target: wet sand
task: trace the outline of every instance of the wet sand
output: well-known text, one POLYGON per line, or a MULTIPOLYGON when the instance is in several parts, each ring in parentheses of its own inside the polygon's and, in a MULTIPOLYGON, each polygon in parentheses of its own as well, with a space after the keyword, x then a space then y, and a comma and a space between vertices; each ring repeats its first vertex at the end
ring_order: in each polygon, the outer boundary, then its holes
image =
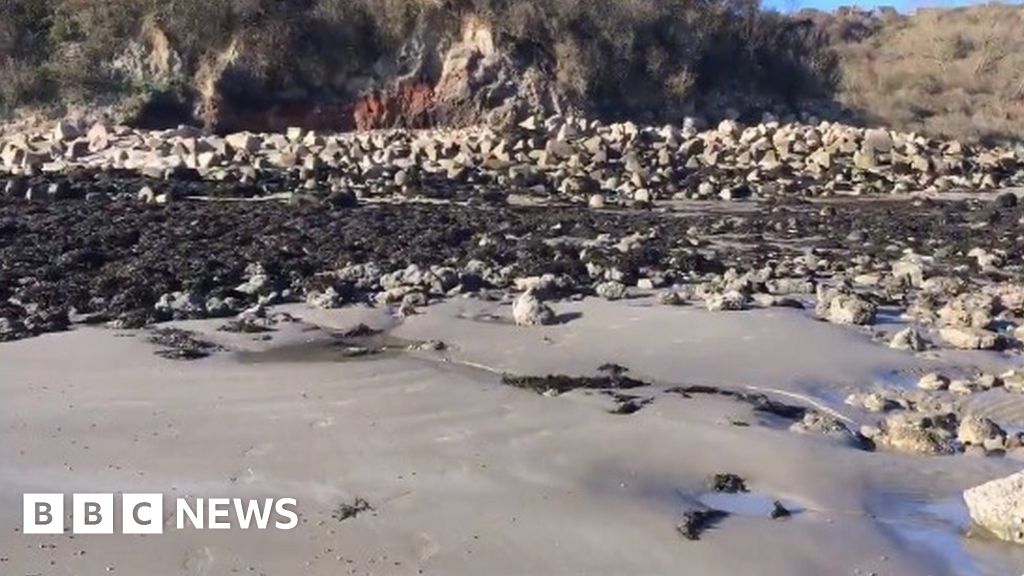
MULTIPOLYGON (((84 328, 0 346, 0 408, 0 506, 19 512, 22 492, 159 492, 175 496, 296 497, 302 522, 294 531, 167 531, 160 536, 29 536, 19 533, 20 513, 0 517, 0 572, 14 574, 663 574, 668 573, 798 575, 845 574, 914 575, 1009 574, 1024 566, 1024 554, 1008 545, 966 535, 959 495, 964 488, 1020 469, 1018 453, 1003 458, 925 457, 862 451, 821 436, 801 434, 729 397, 672 395, 665 390, 686 383, 767 390, 783 401, 825 406, 855 421, 863 416, 841 403, 845 394, 953 361, 888 350, 865 333, 816 321, 801 311, 776 310, 712 314, 696 309, 653 307, 643 300, 610 303, 592 300, 555 306, 574 320, 542 328, 518 328, 507 322, 508 306, 456 298, 396 325, 384 311, 360 307, 328 312, 292 305, 286 310, 305 321, 285 326, 270 336, 216 333, 217 321, 180 322, 229 349, 192 363, 158 358, 142 333, 84 328), (502 384, 501 374, 593 374, 605 362, 619 363, 653 385, 629 393, 654 400, 632 415, 611 414, 614 400, 600 392, 577 390, 552 398, 502 384), (323 357, 252 362, 252 356, 286 347, 317 346, 358 323, 388 328, 395 341, 443 340, 447 350, 374 355, 355 361, 323 357), (733 513, 693 542, 676 532, 684 510, 708 499, 706 478, 722 471, 741 475, 752 495, 711 497, 712 503, 733 513), (374 510, 340 521, 331 513, 360 497, 374 510), (775 521, 766 515, 765 501, 782 500, 794 515, 775 521)), ((980 365, 1006 361, 979 352, 969 358, 980 365)))

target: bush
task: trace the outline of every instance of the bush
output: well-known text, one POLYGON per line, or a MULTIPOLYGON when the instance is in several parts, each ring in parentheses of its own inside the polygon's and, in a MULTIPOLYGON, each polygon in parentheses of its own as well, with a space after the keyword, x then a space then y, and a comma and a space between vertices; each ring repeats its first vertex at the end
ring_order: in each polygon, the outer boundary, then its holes
POLYGON ((861 13, 832 18, 831 26, 846 26, 835 22, 853 18, 863 23, 861 33, 837 40, 835 45, 841 57, 844 79, 839 96, 842 101, 860 112, 868 122, 885 124, 934 136, 950 137, 973 141, 999 141, 1019 139, 1024 130, 1024 39, 1024 7, 994 4, 947 10, 920 10, 916 14, 883 20, 861 13))

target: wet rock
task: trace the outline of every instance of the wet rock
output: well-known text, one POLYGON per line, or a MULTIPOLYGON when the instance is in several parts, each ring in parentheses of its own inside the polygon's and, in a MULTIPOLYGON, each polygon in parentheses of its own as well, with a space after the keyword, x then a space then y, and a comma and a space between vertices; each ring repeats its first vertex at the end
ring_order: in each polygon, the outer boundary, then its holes
POLYGON ((956 444, 957 420, 954 414, 939 414, 931 415, 900 413, 888 417, 880 427, 880 433, 871 439, 877 444, 894 450, 913 454, 934 455, 952 454, 956 452, 956 444))
POLYGON ((903 408, 901 403, 885 394, 878 392, 864 394, 851 394, 844 400, 847 405, 860 407, 872 413, 883 413, 903 408))
POLYGON ((832 415, 809 409, 802 419, 790 426, 790 430, 798 433, 813 434, 828 436, 850 445, 860 447, 864 447, 863 441, 857 434, 853 433, 843 421, 832 415))
POLYGON ((709 489, 715 492, 732 493, 748 492, 749 491, 743 478, 733 473, 715 473, 708 481, 709 489))
POLYGON ((273 279, 260 263, 255 263, 247 266, 245 271, 249 280, 239 285, 234 289, 238 292, 249 295, 267 295, 273 290, 274 286, 273 279))
POLYGON ((682 306, 687 303, 685 297, 678 292, 674 291, 659 292, 658 299, 661 304, 669 306, 682 306))
POLYGON ((155 352, 156 355, 173 360, 194 360, 206 357, 221 348, 216 345, 199 339, 194 333, 183 330, 170 328, 153 329, 149 342, 164 348, 155 352))
POLYGON ((957 432, 957 440, 966 446, 981 446, 988 450, 1003 449, 1007 435, 1005 431, 990 419, 976 415, 967 415, 961 419, 957 432))
POLYGON ((623 298, 627 295, 627 288, 623 283, 615 281, 607 281, 599 284, 595 287, 595 292, 598 296, 607 300, 619 300, 623 298))
POLYGON ((964 379, 956 379, 951 381, 950 382, 948 388, 949 392, 960 396, 972 394, 980 389, 975 386, 975 384, 972 380, 964 379))
POLYGON ((206 317, 206 304, 204 299, 199 295, 192 292, 183 292, 179 291, 162 295, 153 307, 159 318, 180 320, 185 319, 194 319, 206 317))
POLYGON ((699 540, 704 531, 712 527, 725 518, 729 516, 727 512, 711 509, 702 509, 698 510, 691 510, 684 513, 682 522, 677 526, 677 530, 682 536, 688 540, 694 541, 699 540))
POLYGON ((874 322, 876 311, 876 306, 858 295, 828 288, 818 287, 818 302, 816 308, 818 316, 832 323, 848 325, 868 325, 874 322))
POLYGON ((967 490, 963 494, 971 518, 975 525, 1003 540, 1024 545, 1024 471, 995 480, 967 490))
POLYGON ((1005 373, 1000 376, 1000 380, 1007 391, 1015 393, 1024 393, 1024 372, 1013 370, 1005 373))
POLYGON ((925 275, 926 269, 924 261, 920 256, 914 255, 908 255, 892 264, 892 273, 894 277, 913 287, 921 287, 925 280, 925 275))
POLYGON ((814 282, 803 278, 778 278, 776 279, 771 279, 766 282, 766 286, 771 294, 781 295, 800 294, 814 294, 816 289, 814 282))
POLYGON ((529 290, 516 299, 513 305, 513 318, 516 325, 521 326, 535 326, 552 324, 555 320, 555 314, 553 310, 545 304, 535 295, 533 291, 529 290))
POLYGON ((773 502, 773 508, 770 514, 770 519, 781 519, 790 517, 792 514, 783 504, 781 501, 777 500, 773 502))
POLYGON ((24 323, 19 319, 0 316, 0 342, 20 339, 26 335, 26 329, 24 323))
POLYGON ((588 376, 579 377, 563 375, 533 376, 520 376, 506 375, 501 379, 504 384, 533 391, 542 394, 556 396, 575 389, 618 390, 630 389, 648 386, 647 382, 628 377, 621 373, 613 373, 594 377, 588 376))
POLYGON ((737 311, 746 309, 747 298, 741 293, 735 290, 719 294, 712 294, 705 298, 705 305, 708 310, 713 312, 726 311, 737 311))
POLYGON ((424 351, 437 352, 447 350, 447 344, 440 340, 427 340, 425 341, 411 344, 408 349, 414 351, 424 351))
POLYGON ((991 325, 998 303, 997 299, 990 294, 976 293, 970 293, 957 296, 939 310, 939 321, 944 326, 954 328, 967 328, 986 329, 991 325))
POLYGON ((889 343, 890 348, 901 350, 919 352, 927 349, 928 343, 917 329, 913 327, 907 327, 895 333, 889 343))
POLYGON ((312 291, 307 294, 306 299, 307 304, 314 307, 322 309, 333 309, 341 307, 345 301, 342 295, 332 286, 328 286, 327 288, 321 291, 312 291))
POLYGON ((939 334, 943 341, 950 346, 954 348, 966 350, 987 350, 996 349, 1001 345, 1001 340, 998 334, 990 331, 978 328, 948 326, 940 329, 939 334))
POLYGON ((933 372, 925 375, 919 379, 917 386, 919 389, 931 391, 939 391, 948 389, 950 383, 950 379, 938 373, 933 372))

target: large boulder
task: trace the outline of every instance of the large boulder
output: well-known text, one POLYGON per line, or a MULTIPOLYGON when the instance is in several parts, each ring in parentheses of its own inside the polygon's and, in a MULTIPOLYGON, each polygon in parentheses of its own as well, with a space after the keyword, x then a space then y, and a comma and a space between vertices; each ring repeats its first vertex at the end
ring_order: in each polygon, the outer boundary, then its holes
POLYGON ((1001 539, 1024 545, 1024 472, 1019 472, 1007 477, 995 480, 967 490, 963 494, 971 518, 975 524, 1001 539))

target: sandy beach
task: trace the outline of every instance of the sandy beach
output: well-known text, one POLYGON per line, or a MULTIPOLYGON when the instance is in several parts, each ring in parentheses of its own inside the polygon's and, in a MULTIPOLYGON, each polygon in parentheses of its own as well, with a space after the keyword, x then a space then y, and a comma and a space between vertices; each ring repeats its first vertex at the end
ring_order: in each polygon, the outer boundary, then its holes
MULTIPOLYGON (((728 397, 672 394, 680 384, 766 390, 773 399, 831 410, 855 423, 865 415, 841 402, 847 394, 914 379, 916 374, 966 359, 892 351, 861 331, 820 322, 800 310, 766 310, 715 314, 696 309, 653 307, 648 298, 612 303, 591 299, 556 306, 570 321, 527 331, 510 323, 510 306, 458 298, 398 322, 384 310, 359 307, 323 312, 299 304, 282 308, 297 318, 269 338, 218 333, 216 320, 179 323, 224 345, 224 351, 194 362, 176 362, 156 356, 144 333, 87 327, 0 346, 0 418, 6 439, 0 447, 0 503, 16 511, 22 492, 157 492, 174 496, 295 497, 302 521, 295 531, 168 531, 154 536, 22 536, 15 515, 0 519, 0 571, 6 574, 664 574, 668 573, 798 575, 846 574, 919 575, 1007 575, 1024 561, 1021 551, 986 538, 967 537, 961 490, 1020 468, 1017 454, 1005 458, 927 457, 863 451, 824 436, 791 432, 786 421, 728 397), (629 392, 651 401, 633 414, 613 414, 614 399, 598 391, 576 390, 552 397, 502 384, 502 374, 592 374, 606 362, 616 362, 652 385, 629 392), (360 325, 386 328, 395 342, 443 341, 444 351, 399 351, 357 359, 323 353, 326 334, 360 325), (684 511, 703 503, 732 513, 691 542, 676 531, 684 511), (730 472, 745 478, 749 494, 709 494, 707 477, 730 472), (372 509, 339 521, 337 509, 362 497, 372 509), (779 500, 793 515, 771 520, 771 502, 779 500)), ((968 355, 975 366, 1006 363, 993 352, 968 355)))

